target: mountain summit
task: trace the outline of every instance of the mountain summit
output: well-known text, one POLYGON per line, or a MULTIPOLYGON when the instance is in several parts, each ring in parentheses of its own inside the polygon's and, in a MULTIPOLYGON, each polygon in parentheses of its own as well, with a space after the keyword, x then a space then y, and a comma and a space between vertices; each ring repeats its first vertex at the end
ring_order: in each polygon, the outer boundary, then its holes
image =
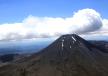
POLYGON ((64 35, 59 38, 47 47, 42 50, 39 52, 30 56, 31 57, 24 58, 15 62, 5 65, 0 67, 0 76, 34 76, 108 76, 108 54, 104 52, 94 45, 90 43, 82 38, 75 34, 66 34, 68 35, 64 35))

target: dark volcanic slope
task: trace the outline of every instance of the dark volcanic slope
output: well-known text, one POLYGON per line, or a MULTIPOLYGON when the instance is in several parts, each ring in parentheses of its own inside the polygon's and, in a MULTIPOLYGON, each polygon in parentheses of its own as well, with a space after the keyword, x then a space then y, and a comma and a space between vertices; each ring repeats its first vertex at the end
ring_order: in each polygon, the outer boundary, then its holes
POLYGON ((86 41, 80 37, 74 34, 70 34, 72 35, 64 35, 62 36, 50 45, 44 49, 40 52, 33 55, 27 58, 24 58, 18 61, 0 67, 0 76, 108 76, 108 54, 102 50, 99 49, 94 45, 86 41))

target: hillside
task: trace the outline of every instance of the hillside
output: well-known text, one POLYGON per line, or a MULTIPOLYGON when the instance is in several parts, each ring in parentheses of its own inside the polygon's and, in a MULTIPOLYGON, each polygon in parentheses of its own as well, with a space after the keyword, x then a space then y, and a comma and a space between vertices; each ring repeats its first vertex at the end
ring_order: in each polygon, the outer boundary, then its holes
POLYGON ((0 76, 108 76, 108 53, 101 49, 95 45, 83 39, 77 35, 73 34, 66 34, 68 35, 64 35, 59 38, 50 45, 44 49, 39 52, 32 55, 28 57, 24 58, 21 59, 5 65, 1 66, 0 67, 0 76))

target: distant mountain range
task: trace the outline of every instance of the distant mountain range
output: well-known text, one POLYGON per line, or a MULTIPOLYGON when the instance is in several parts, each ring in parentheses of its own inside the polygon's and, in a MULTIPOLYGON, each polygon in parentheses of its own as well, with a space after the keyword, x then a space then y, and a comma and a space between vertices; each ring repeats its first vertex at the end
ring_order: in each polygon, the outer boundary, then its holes
POLYGON ((87 41, 75 34, 67 34, 62 36, 56 40, 51 44, 47 47, 37 53, 35 53, 29 56, 25 57, 22 58, 9 63, 0 65, 0 76, 108 76, 108 52, 107 47, 108 47, 107 43, 87 41), (104 46, 101 46, 102 45, 104 46))
POLYGON ((55 39, 56 38, 38 38, 36 39, 32 40, 34 39, 30 39, 19 41, 0 41, 0 55, 9 54, 17 54, 15 53, 20 54, 34 53, 35 53, 39 51, 47 46, 52 43, 55 39))

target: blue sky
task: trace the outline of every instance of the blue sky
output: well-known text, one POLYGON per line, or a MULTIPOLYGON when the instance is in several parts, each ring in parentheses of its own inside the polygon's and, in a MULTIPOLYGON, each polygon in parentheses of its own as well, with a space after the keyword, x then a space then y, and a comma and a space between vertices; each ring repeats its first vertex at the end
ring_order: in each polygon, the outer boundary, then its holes
POLYGON ((46 17, 44 16, 51 17, 69 17, 73 15, 73 11, 74 12, 78 10, 86 8, 90 8, 94 9, 100 13, 103 18, 108 18, 108 5, 107 7, 108 3, 108 0, 0 0, 0 24, 5 23, 21 22, 23 19, 30 15, 36 16, 39 17, 46 17))

